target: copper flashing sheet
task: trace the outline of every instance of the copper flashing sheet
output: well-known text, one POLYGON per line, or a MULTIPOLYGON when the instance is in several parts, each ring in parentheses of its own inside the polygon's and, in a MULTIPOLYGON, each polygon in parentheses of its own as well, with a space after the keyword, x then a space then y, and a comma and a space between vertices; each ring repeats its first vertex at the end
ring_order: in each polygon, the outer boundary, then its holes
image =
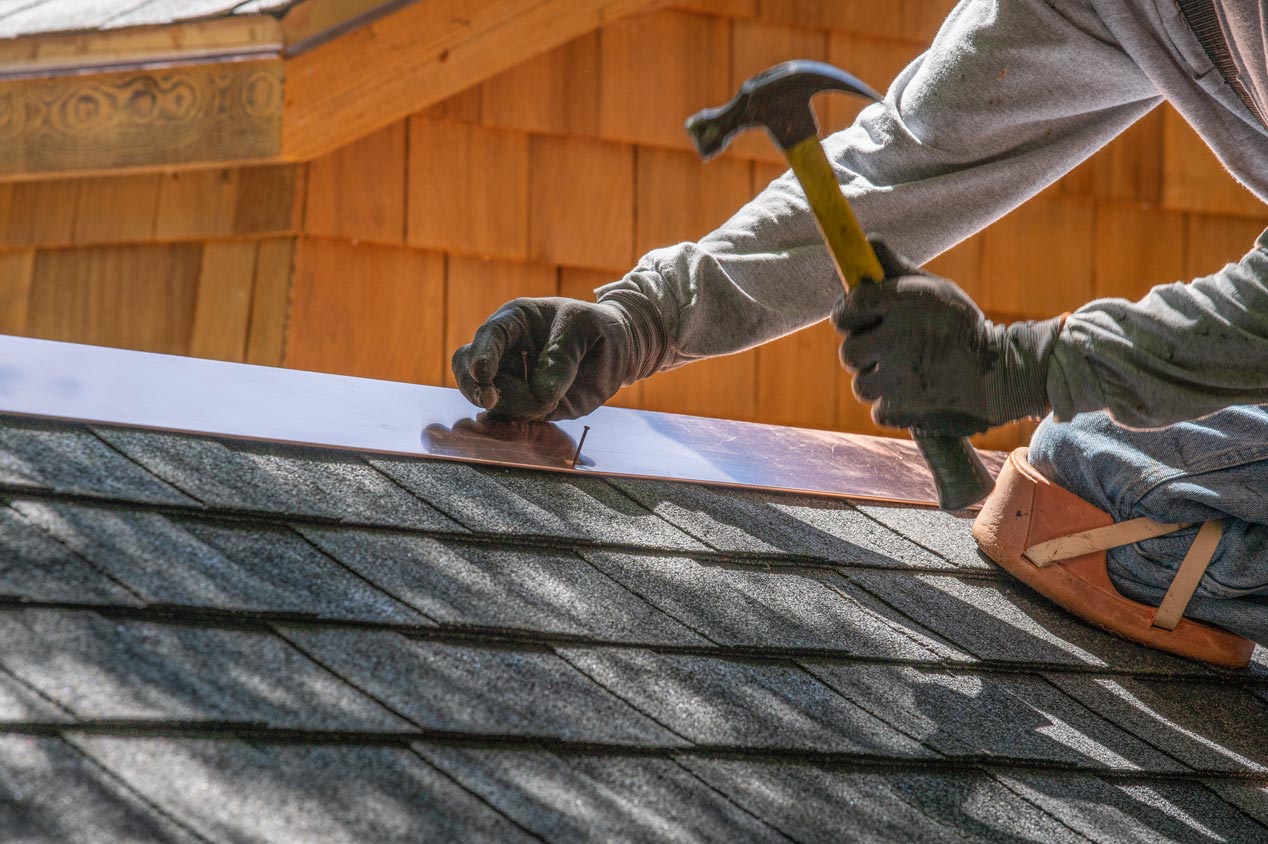
MULTIPOLYGON (((582 419, 560 423, 506 423, 490 419, 452 389, 4 336, 0 336, 0 412, 236 438, 604 475, 653 478, 932 505, 936 502, 932 481, 914 445, 909 441, 607 407, 582 419), (585 427, 590 428, 575 467, 571 464, 585 427)), ((997 472, 1003 455, 987 452, 988 465, 997 472)))

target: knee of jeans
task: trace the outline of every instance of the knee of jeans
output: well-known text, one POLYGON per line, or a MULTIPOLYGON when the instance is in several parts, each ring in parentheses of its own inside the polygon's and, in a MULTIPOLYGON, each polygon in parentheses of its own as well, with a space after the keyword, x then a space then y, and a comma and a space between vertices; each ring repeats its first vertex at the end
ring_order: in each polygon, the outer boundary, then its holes
POLYGON ((1105 413, 1084 413, 1067 422, 1057 423, 1050 414, 1043 420, 1032 436, 1027 461, 1048 479, 1103 509, 1110 509, 1110 503, 1106 488, 1108 479, 1100 476, 1102 471, 1110 469, 1106 462, 1089 458, 1101 450, 1107 426, 1113 426, 1105 413))
POLYGON ((1073 457, 1077 456, 1082 433, 1077 429, 1086 423, 1087 414, 1080 414, 1069 422, 1057 423, 1051 414, 1044 418, 1033 434, 1029 445, 1028 462, 1048 478, 1057 481, 1053 473, 1058 472, 1063 465, 1069 465, 1073 457))

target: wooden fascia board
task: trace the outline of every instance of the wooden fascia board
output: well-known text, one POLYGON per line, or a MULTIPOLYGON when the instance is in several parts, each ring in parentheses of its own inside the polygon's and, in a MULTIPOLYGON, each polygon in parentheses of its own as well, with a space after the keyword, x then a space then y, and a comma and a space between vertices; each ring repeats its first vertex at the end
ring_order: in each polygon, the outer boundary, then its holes
POLYGON ((160 26, 133 27, 124 29, 28 37, 0 41, 0 79, 47 77, 65 74, 81 75, 141 68, 161 64, 190 64, 229 59, 280 57, 285 47, 283 23, 268 15, 244 15, 160 26))
POLYGON ((502 71, 625 15, 662 5, 665 0, 415 0, 400 8, 390 0, 309 0, 294 7, 283 20, 254 17, 109 33, 96 33, 0 44, 0 65, 8 61, 8 78, 0 72, 0 180, 312 159, 373 132, 502 71), (330 33, 348 25, 355 27, 331 39, 330 33), (24 57, 33 72, 18 73, 24 57), (290 43, 307 49, 291 52, 290 43))

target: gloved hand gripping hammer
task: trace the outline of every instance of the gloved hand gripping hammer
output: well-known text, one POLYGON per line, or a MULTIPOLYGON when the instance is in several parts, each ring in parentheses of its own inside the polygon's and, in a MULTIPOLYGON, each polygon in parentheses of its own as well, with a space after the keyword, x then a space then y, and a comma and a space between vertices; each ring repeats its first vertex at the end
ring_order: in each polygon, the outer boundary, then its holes
MULTIPOLYGON (((723 150, 736 135, 751 127, 764 126, 784 155, 806 195, 846 292, 855 283, 882 280, 885 274, 845 198, 818 139, 818 124, 809 99, 820 91, 835 90, 856 93, 878 102, 881 97, 858 79, 828 64, 810 61, 790 61, 774 67, 746 81, 735 98, 724 106, 699 112, 687 121, 686 127, 703 159, 708 160, 723 150)), ((942 509, 960 509, 983 499, 993 487, 992 478, 967 439, 927 434, 914 430, 913 435, 933 475, 942 509)))

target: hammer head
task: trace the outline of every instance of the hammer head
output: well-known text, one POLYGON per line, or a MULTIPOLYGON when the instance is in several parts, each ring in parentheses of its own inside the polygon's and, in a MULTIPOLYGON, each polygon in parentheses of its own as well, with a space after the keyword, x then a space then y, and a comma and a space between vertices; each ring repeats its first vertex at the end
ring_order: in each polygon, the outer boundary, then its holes
POLYGON ((781 150, 787 150, 803 140, 818 134, 818 124, 810 102, 812 96, 822 91, 835 90, 858 94, 878 102, 882 97, 857 78, 831 65, 810 60, 794 60, 777 65, 747 80, 732 101, 725 105, 701 111, 687 120, 686 128, 702 158, 707 160, 723 151, 733 138, 745 129, 756 126, 765 127, 781 150))

